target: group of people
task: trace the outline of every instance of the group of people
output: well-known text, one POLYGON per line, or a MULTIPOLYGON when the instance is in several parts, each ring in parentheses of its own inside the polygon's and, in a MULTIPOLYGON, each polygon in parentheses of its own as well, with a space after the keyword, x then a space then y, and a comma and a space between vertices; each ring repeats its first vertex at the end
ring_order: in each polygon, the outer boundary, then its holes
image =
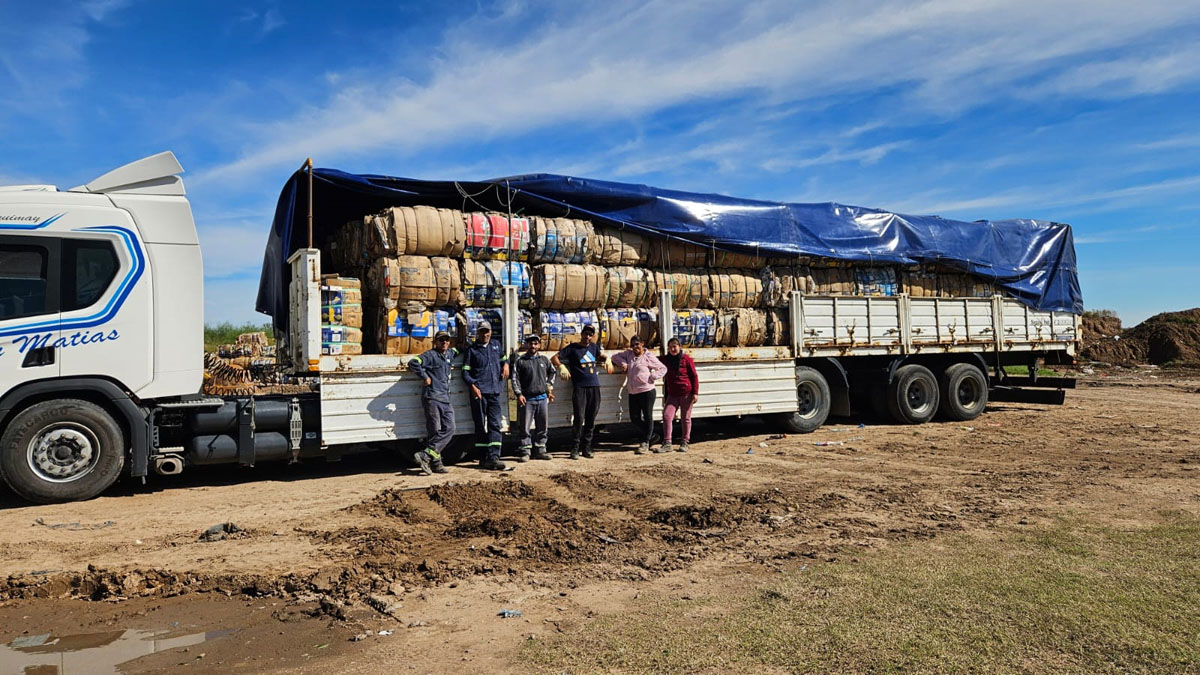
MULTIPOLYGON (((504 387, 509 381, 518 402, 517 420, 520 425, 519 462, 552 459, 546 448, 548 435, 548 404, 554 401, 554 386, 560 366, 572 383, 573 424, 570 459, 594 458, 595 421, 602 401, 598 370, 607 360, 595 341, 595 327, 584 326, 578 342, 567 345, 550 359, 540 353, 541 339, 536 333, 525 338, 523 351, 510 363, 499 341, 493 341, 489 323, 482 322, 466 353, 461 375, 470 388, 470 402, 475 431, 475 447, 482 469, 501 471, 508 468, 500 459, 503 438, 501 432, 504 387)), ((695 364, 674 338, 669 341, 667 353, 660 358, 648 351, 641 337, 633 337, 629 349, 612 356, 612 366, 625 373, 631 420, 638 429, 637 455, 650 452, 654 434, 655 382, 664 382, 663 441, 653 452, 687 452, 691 429, 691 412, 700 390, 695 364), (678 446, 672 446, 673 421, 678 412, 683 433, 678 446)), ((422 474, 447 473, 441 454, 455 434, 455 420, 451 402, 452 364, 458 353, 446 331, 435 334, 434 348, 409 360, 408 369, 423 378, 422 404, 427 430, 426 447, 413 456, 422 474)))

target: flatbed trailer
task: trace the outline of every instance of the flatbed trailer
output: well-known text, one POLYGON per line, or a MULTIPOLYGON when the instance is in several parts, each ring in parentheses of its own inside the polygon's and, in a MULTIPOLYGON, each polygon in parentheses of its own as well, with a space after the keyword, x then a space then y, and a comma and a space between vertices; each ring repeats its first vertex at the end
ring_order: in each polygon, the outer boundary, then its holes
MULTIPOLYGON (((420 408, 421 381, 406 369, 411 356, 363 355, 321 355, 321 253, 312 247, 297 250, 289 257, 288 328, 279 334, 281 367, 311 385, 308 393, 289 395, 216 397, 202 394, 203 278, 199 242, 174 155, 163 153, 114 170, 86 185, 61 192, 48 185, 0 189, 0 421, 0 478, 21 496, 38 503, 94 498, 122 476, 177 475, 188 466, 330 459, 373 446, 414 442, 426 435, 420 408)), ((939 415, 957 421, 981 415, 989 398, 1060 403, 1072 379, 1036 377, 1040 363, 1072 363, 1079 341, 1079 316, 1070 313, 1038 311, 1007 297, 959 298, 824 296, 793 292, 788 300, 790 343, 778 346, 692 349, 702 393, 692 413, 696 418, 766 416, 794 434, 815 430, 831 415, 847 415, 857 408, 873 409, 901 423, 923 423, 939 415), (1008 377, 1005 366, 1028 366, 1028 377, 1008 377)), ((622 374, 604 373, 598 425, 628 421, 622 374)), ((505 287, 502 307, 504 348, 511 354, 519 346, 517 289, 505 287)), ((563 381, 549 410, 549 427, 571 425, 570 381, 563 381)), ((472 430, 465 384, 456 376, 452 393, 459 435, 472 430)), ((672 296, 664 289, 658 296, 658 334, 663 345, 672 334, 672 296)))

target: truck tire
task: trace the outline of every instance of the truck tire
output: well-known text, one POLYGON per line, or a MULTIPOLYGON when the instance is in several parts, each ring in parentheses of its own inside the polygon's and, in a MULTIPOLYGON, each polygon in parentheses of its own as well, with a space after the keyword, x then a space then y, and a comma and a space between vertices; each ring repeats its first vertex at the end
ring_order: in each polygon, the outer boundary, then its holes
POLYGON ((928 368, 914 363, 897 368, 886 390, 887 406, 893 421, 904 424, 920 424, 931 420, 938 411, 939 393, 937 380, 928 368))
POLYGON ((827 419, 831 406, 831 395, 828 383, 821 373, 809 367, 797 367, 796 372, 798 411, 783 414, 779 417, 783 427, 790 433, 809 433, 819 428, 827 419))
POLYGON ((37 503, 51 503, 90 499, 100 494, 114 483, 121 474, 125 463, 126 441, 120 427, 107 411, 92 402, 76 399, 61 399, 37 403, 18 413, 0 438, 0 475, 14 492, 29 501, 37 503))
POLYGON ((983 413, 988 399, 987 379, 977 366, 967 363, 958 363, 947 367, 939 380, 941 399, 939 408, 942 416, 947 419, 957 421, 973 420, 983 413))

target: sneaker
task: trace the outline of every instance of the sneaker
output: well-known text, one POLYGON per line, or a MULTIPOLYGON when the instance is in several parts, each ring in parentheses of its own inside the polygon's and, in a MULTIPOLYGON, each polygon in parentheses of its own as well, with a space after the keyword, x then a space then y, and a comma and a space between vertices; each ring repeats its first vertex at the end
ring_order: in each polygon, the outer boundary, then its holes
POLYGON ((433 460, 431 463, 431 470, 435 473, 440 474, 444 474, 448 473, 448 469, 446 468, 441 460, 433 460))
POLYGON ((587 449, 582 451, 582 457, 589 459, 594 458, 594 453, 592 449, 587 449))
POLYGON ((684 453, 688 452, 689 446, 688 442, 684 440, 676 450, 678 452, 684 453))
POLYGON ((635 449, 635 455, 643 455, 647 453, 649 449, 649 444, 644 442, 635 449))
POLYGON ((532 453, 531 458, 535 460, 551 460, 552 458, 550 454, 543 449, 537 449, 532 453))
POLYGON ((672 443, 666 442, 659 447, 654 450, 654 453, 659 454, 672 452, 672 443))
POLYGON ((480 462, 479 468, 490 471, 503 471, 507 469, 507 466, 501 461, 493 459, 486 459, 480 462))
POLYGON ((427 476, 432 475, 431 460, 430 456, 425 451, 420 451, 414 454, 414 460, 417 464, 421 474, 427 476))

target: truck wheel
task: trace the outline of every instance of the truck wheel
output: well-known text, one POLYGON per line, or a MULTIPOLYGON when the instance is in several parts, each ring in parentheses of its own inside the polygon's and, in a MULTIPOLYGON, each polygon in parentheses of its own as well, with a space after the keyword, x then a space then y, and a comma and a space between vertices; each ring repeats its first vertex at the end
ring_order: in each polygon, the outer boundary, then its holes
POLYGON ((0 439, 0 474, 15 493, 31 502, 48 503, 90 499, 100 494, 115 482, 124 468, 126 445, 121 428, 103 408, 88 401, 73 399, 61 399, 34 404, 16 415, 0 439))
POLYGON ((940 410, 943 417, 956 421, 965 421, 974 419, 983 413, 987 403, 988 391, 986 378, 977 366, 966 363, 958 363, 950 366, 945 370, 939 382, 941 395, 940 410))
POLYGON ((785 429, 792 433, 808 433, 814 431, 824 423, 829 415, 831 404, 831 395, 829 386, 826 380, 817 370, 807 367, 798 367, 796 371, 798 411, 782 414, 780 420, 785 429))
POLYGON ((938 410, 939 397, 937 380, 929 369, 916 364, 910 364, 901 367, 896 370, 886 390, 888 410, 894 421, 904 424, 920 424, 931 420, 938 410))

